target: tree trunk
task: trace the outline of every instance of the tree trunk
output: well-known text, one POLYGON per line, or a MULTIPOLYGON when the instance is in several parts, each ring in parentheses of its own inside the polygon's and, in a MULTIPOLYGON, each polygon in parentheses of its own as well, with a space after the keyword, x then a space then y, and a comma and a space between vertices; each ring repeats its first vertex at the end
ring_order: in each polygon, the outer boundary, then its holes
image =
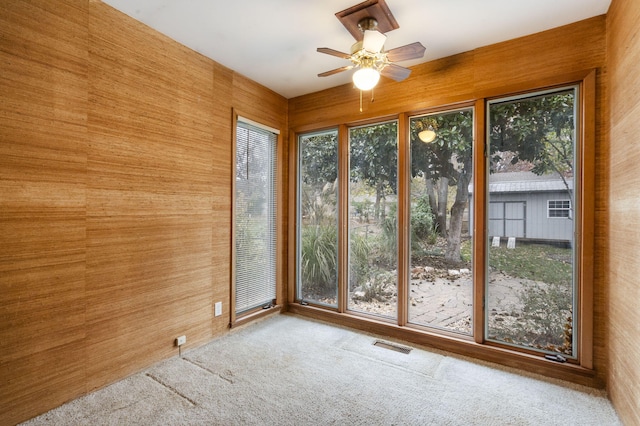
POLYGON ((374 216, 376 220, 380 220, 384 219, 386 212, 382 209, 386 209, 385 205, 381 205, 381 201, 385 198, 384 195, 384 187, 382 182, 378 182, 376 185, 376 198, 374 208, 374 216))
POLYGON ((458 181, 455 200, 451 210, 450 226, 449 229, 447 243, 447 247, 445 253, 445 260, 459 262, 461 258, 460 248, 461 244, 461 235, 464 212, 468 201, 468 188, 470 176, 465 173, 461 173, 458 179, 458 181))
POLYGON ((434 180, 430 179, 425 176, 426 191, 428 196, 429 204, 431 213, 435 219, 438 210, 437 207, 437 200, 434 187, 434 180))
POLYGON ((443 237, 447 237, 447 219, 446 221, 448 198, 448 188, 449 178, 445 177, 440 177, 438 184, 438 204, 436 221, 437 221, 438 234, 443 237))

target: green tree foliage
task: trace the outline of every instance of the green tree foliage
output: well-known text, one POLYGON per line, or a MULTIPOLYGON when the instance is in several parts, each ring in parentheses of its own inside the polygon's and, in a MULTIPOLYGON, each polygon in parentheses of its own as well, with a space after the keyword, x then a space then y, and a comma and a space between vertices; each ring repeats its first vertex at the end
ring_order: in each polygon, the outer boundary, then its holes
POLYGON ((530 163, 532 172, 539 175, 556 173, 564 179, 567 190, 566 179, 574 175, 574 143, 575 135, 574 110, 575 95, 573 89, 562 92, 491 105, 490 111, 490 135, 491 171, 496 172, 506 157, 510 159, 511 164, 522 162, 530 163))
MULTIPOLYGON (((565 187, 569 190, 567 179, 573 176, 574 136, 574 90, 569 90, 520 100, 494 104, 490 108, 489 144, 491 157, 491 172, 499 171, 501 165, 507 162, 511 165, 527 162, 531 171, 539 175, 555 172, 565 180, 565 187)), ((445 257, 451 260, 460 260, 460 232, 462 219, 468 196, 468 186, 471 179, 473 128, 473 118, 470 109, 448 113, 431 115, 411 120, 412 176, 422 176, 432 184, 437 182, 456 187, 456 197, 452 206, 449 229, 441 234, 447 236, 448 245, 445 257), (425 145, 418 137, 418 133, 430 126, 436 131, 437 136, 434 142, 425 145)), ((446 193, 441 193, 437 208, 431 201, 431 208, 438 213, 445 209, 446 193)), ((437 219, 441 232, 446 223, 441 213, 437 219)))
POLYGON ((381 209, 381 202, 387 194, 397 194, 397 158, 398 153, 397 144, 397 122, 390 122, 376 125, 354 128, 350 130, 350 164, 351 174, 350 178, 352 182, 363 182, 375 190, 376 198, 374 209, 374 215, 376 219, 383 219, 385 214, 384 209, 381 209))
MULTIPOLYGON (((572 178, 574 149, 574 90, 555 93, 491 105, 489 130, 490 170, 495 173, 505 161, 511 164, 530 163, 530 169, 538 175, 556 171, 563 179, 572 178)), ((440 231, 447 239, 446 258, 453 260, 460 260, 462 218, 468 202, 468 189, 472 174, 473 110, 467 109, 413 118, 410 123, 411 155, 411 172, 413 177, 420 176, 433 187, 434 183, 445 184, 438 205, 430 202, 432 213, 445 212, 448 204, 446 187, 456 187, 455 198, 450 210, 449 229, 446 229, 446 217, 437 214, 440 231), (426 144, 419 139, 418 133, 429 126, 434 127, 437 136, 434 142, 426 144)), ((379 124, 350 129, 350 178, 352 182, 361 182, 375 190, 374 219, 384 220, 385 211, 380 206, 386 195, 397 193, 398 169, 397 122, 379 124)), ((300 154, 307 170, 302 174, 303 182, 320 195, 328 182, 336 183, 337 175, 337 131, 307 138, 305 144, 313 144, 313 149, 303 150, 300 154)), ((316 199, 315 194, 308 199, 316 199)))
MULTIPOLYGON (((468 189, 472 174, 473 115, 471 110, 462 110, 452 112, 427 116, 411 120, 410 131, 411 136, 412 176, 423 176, 426 181, 445 183, 445 186, 456 186, 456 193, 455 200, 451 208, 451 215, 449 228, 447 233, 446 226, 446 219, 442 213, 438 221, 441 234, 447 236, 447 248, 444 256, 449 260, 457 261, 461 260, 460 249, 463 214, 468 202, 468 189), (425 143, 420 140, 418 133, 430 126, 436 131, 436 139, 430 143, 425 143)), ((447 197, 446 192, 439 197, 437 211, 446 214, 447 197)))
POLYGON ((303 138, 299 152, 300 162, 304 167, 303 173, 300 174, 303 184, 316 188, 321 188, 328 182, 332 182, 336 181, 338 171, 337 167, 338 161, 337 136, 337 132, 333 131, 325 133, 311 135, 303 138))
POLYGON ((299 149, 299 157, 301 184, 300 189, 302 217, 304 223, 311 223, 315 225, 323 225, 335 224, 337 196, 337 165, 338 158, 337 131, 311 135, 301 138, 299 149))

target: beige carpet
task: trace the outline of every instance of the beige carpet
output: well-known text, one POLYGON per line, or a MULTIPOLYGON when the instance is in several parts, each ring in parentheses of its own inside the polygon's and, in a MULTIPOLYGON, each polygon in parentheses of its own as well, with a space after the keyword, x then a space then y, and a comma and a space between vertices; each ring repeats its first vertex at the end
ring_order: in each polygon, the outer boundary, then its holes
POLYGON ((436 353, 415 348, 408 354, 373 345, 376 337, 290 315, 279 315, 243 328, 200 348, 189 351, 112 385, 62 406, 25 423, 29 425, 389 425, 621 425, 607 398, 599 391, 573 386, 564 386, 519 375, 436 353))

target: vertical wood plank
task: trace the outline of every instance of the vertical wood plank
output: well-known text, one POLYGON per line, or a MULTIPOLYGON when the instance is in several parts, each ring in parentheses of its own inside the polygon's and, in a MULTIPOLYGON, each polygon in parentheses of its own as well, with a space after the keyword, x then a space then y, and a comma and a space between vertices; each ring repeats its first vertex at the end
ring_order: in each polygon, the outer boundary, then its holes
POLYGON ((410 292, 410 285, 411 275, 409 271, 410 267, 410 247, 411 243, 410 208, 410 181, 411 171, 409 126, 409 119, 405 113, 398 117, 398 132, 397 136, 398 140, 398 195, 397 216, 398 249, 397 252, 398 266, 397 287, 397 299, 399 302, 397 308, 397 321, 399 326, 406 326, 409 316, 409 308, 408 303, 410 292))
MULTIPOLYGON (((474 130, 473 169, 473 196, 475 200, 473 213, 473 253, 475 265, 486 265, 486 251, 488 234, 485 227, 486 217, 487 194, 475 188, 486 188, 487 170, 487 160, 488 147, 486 122, 476 119, 476 125, 474 130)), ((473 276, 473 307, 472 330, 475 341, 480 344, 484 342, 485 328, 485 311, 486 307, 485 298, 487 283, 487 275, 485 269, 475 267, 472 272, 473 276)), ((477 100, 474 107, 474 116, 479 117, 486 117, 486 105, 484 100, 477 100)))
POLYGON ((76 1, 44 2, 10 1, 0 5, 0 179, 0 424, 14 424, 45 408, 50 408, 85 392, 84 346, 85 331, 85 233, 87 124, 87 3, 76 1))
POLYGON ((287 129, 287 100, 161 35, 103 3, 83 0, 28 1, 0 2, 0 226, 0 424, 17 423, 177 353, 173 340, 178 334, 188 335, 187 348, 202 344, 229 328, 231 113, 234 103, 255 111, 255 116, 276 120, 278 128, 287 129), (213 301, 223 301, 223 316, 213 317, 213 301))
POLYGON ((607 75, 609 83, 607 111, 609 138, 607 144, 602 144, 606 154, 597 158, 598 168, 604 167, 599 176, 604 182, 598 191, 609 198, 603 207, 596 198, 596 214, 608 215, 608 220, 596 233, 601 229, 606 232, 597 241, 603 248, 596 260, 596 265, 605 261, 606 270, 599 275, 608 281, 608 299, 596 299, 596 306, 602 304, 607 307, 609 368, 607 381, 610 398, 624 424, 640 424, 640 351, 640 311, 637 306, 640 299, 640 289, 638 278, 640 274, 640 262, 637 255, 640 248, 640 173, 637 168, 640 161, 640 146, 637 141, 640 130, 640 74, 637 67, 640 62, 640 3, 620 0, 613 0, 607 17, 608 39, 607 75))
POLYGON ((233 137, 232 123, 233 87, 233 71, 214 62, 213 89, 215 100, 212 110, 213 114, 213 141, 212 174, 211 185, 213 196, 213 202, 211 218, 212 246, 211 260, 213 269, 212 280, 212 292, 213 303, 222 302, 223 307, 222 316, 212 318, 213 335, 218 335, 228 328, 231 321, 231 314, 230 310, 231 302, 230 296, 231 286, 231 234, 232 230, 231 211, 232 189, 231 185, 232 155, 232 148, 235 141, 233 137))
POLYGON ((350 148, 349 145, 349 130, 346 125, 342 124, 338 128, 338 180, 339 184, 338 193, 338 239, 339 243, 338 252, 338 312, 343 313, 347 312, 348 306, 349 282, 349 189, 350 186, 349 157, 350 148))
POLYGON ((89 389, 94 389, 139 370, 152 363, 177 353, 173 338, 187 334, 187 347, 203 343, 212 336, 212 278, 213 143, 214 69, 211 61, 187 49, 103 4, 93 3, 90 13, 89 81, 90 85, 87 214, 87 355, 91 362, 87 367, 89 389))

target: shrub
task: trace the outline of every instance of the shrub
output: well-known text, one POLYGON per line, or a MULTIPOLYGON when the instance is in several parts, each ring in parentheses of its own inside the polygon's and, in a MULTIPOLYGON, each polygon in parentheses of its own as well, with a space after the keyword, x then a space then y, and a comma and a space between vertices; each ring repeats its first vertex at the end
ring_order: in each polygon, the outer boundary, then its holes
MULTIPOLYGON (((411 249, 412 253, 421 253, 425 251, 425 246, 435 243, 437 235, 435 231, 433 217, 427 196, 421 196, 416 199, 416 203, 411 208, 411 249)), ((397 209, 395 204, 392 204, 387 217, 382 222, 382 240, 379 245, 381 252, 381 266, 394 268, 396 264, 397 242, 397 209)))
POLYGON ((422 243, 425 244, 434 244, 436 237, 433 218, 427 194, 416 198, 415 205, 412 206, 411 211, 411 228, 412 232, 411 236, 412 242, 412 249, 414 249, 413 245, 422 243))
MULTIPOLYGON (((333 226, 321 226, 306 226, 302 228, 301 245, 301 265, 300 270, 302 285, 306 292, 312 290, 322 294, 335 294, 338 270, 337 259, 338 248, 337 241, 337 228, 333 226)), ((366 277, 369 269, 368 265, 370 246, 365 237, 354 233, 351 243, 349 256, 351 280, 353 284, 363 281, 366 277)))
POLYGON ((491 331, 490 337, 510 343, 526 346, 543 350, 557 352, 572 355, 572 335, 573 331, 571 301, 571 291, 565 286, 561 284, 531 283, 517 293, 520 308, 506 315, 512 319, 506 322, 503 315, 500 322, 495 321, 490 325, 491 331))
POLYGON ((337 280, 337 228, 334 226, 318 226, 306 226, 302 228, 301 245, 301 269, 300 273, 303 286, 308 289, 312 288, 319 292, 334 291, 337 280))
POLYGON ((358 233, 352 233, 349 250, 350 275, 349 280, 352 288, 362 284, 367 278, 370 270, 369 263, 370 256, 372 249, 371 245, 366 237, 358 233))
POLYGON ((556 283, 550 284, 534 285, 526 289, 521 290, 518 296, 523 305, 522 316, 522 321, 518 323, 516 333, 521 335, 536 348, 571 353, 571 341, 570 337, 572 329, 571 300, 571 292, 568 286, 556 283))
POLYGON ((352 295, 354 300, 361 300, 365 302, 370 302, 376 300, 380 302, 387 302, 389 298, 394 296, 396 292, 396 283, 397 277, 395 273, 387 271, 379 271, 373 272, 366 282, 359 286, 360 292, 361 293, 352 295))

